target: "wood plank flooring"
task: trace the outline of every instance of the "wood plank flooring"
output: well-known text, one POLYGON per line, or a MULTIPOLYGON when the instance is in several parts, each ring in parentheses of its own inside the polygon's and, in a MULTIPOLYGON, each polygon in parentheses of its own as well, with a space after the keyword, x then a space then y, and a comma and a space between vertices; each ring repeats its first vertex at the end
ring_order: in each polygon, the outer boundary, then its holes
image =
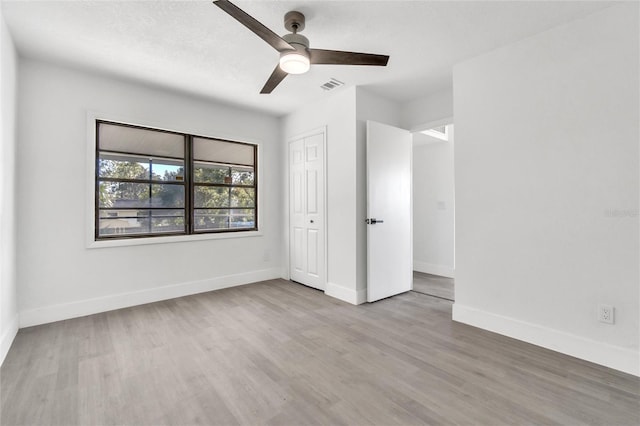
POLYGON ((413 291, 446 299, 454 302, 454 279, 415 271, 413 271, 413 291))
POLYGON ((370 304, 354 306, 333 299, 316 290, 281 280, 264 282, 89 316, 20 330, 0 371, 1 425, 176 425, 199 424, 224 425, 412 425, 425 424, 526 425, 543 424, 640 425, 640 379, 635 377, 485 331, 451 321, 451 302, 411 292, 370 304))

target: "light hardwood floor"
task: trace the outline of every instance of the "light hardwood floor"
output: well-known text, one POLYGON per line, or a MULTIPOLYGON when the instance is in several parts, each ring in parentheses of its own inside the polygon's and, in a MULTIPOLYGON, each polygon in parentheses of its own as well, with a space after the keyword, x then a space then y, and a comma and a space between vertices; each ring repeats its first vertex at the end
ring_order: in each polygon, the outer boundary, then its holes
POLYGON ((454 300, 454 279, 415 271, 413 273, 413 291, 446 299, 452 301, 454 300))
POLYGON ((273 280, 20 330, 0 371, 1 425, 88 425, 121 424, 135 425, 192 424, 300 425, 304 424, 353 425, 473 424, 482 425, 584 424, 631 425, 640 424, 640 379, 635 377, 485 331, 451 321, 451 302, 411 292, 370 304, 351 306, 306 287, 281 280, 273 280))

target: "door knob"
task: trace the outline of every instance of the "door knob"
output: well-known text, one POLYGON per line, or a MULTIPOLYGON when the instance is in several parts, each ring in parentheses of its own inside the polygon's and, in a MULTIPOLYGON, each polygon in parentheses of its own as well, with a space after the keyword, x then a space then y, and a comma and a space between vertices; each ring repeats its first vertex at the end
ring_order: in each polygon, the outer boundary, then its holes
POLYGON ((310 224, 311 222, 313 225, 314 221, 315 220, 310 220, 310 224))
POLYGON ((367 224, 369 224, 373 225, 377 223, 381 223, 385 222, 383 220, 379 220, 375 218, 367 218, 366 221, 367 224))

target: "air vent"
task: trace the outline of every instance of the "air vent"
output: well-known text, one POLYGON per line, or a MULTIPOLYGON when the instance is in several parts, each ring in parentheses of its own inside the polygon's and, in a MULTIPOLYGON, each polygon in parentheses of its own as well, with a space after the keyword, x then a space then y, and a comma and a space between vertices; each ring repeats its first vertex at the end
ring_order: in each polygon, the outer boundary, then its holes
POLYGON ((320 86, 323 90, 329 91, 344 85, 344 83, 334 78, 332 78, 327 82, 325 83, 320 86))

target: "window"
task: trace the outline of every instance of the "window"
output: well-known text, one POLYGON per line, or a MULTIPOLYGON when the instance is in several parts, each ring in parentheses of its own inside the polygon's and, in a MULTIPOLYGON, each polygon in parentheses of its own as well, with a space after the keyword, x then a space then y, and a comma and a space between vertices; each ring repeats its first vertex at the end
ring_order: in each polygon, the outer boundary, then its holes
POLYGON ((448 126, 444 125, 442 126, 434 127, 434 128, 426 130, 421 131, 420 133, 442 140, 447 141, 449 140, 449 130, 448 126))
POLYGON ((257 145, 230 141, 96 120, 95 240, 191 234, 250 231, 257 231, 257 145))

